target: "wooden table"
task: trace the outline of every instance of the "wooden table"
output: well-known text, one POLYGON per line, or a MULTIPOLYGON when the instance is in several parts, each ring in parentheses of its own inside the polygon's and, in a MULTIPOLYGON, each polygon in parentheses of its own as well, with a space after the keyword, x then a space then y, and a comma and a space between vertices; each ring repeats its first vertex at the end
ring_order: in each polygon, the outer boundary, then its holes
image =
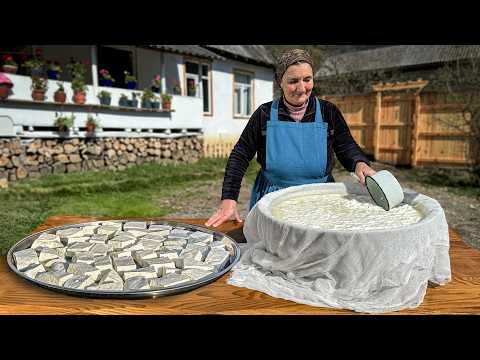
MULTIPOLYGON (((0 314, 124 314, 247 314, 271 315, 296 314, 349 315, 360 314, 353 311, 314 307, 272 297, 260 292, 226 284, 228 273, 213 283, 186 293, 153 299, 129 300, 81 298, 44 289, 21 278, 10 270, 4 256, 0 260, 0 314)), ((452 273, 452 281, 444 286, 429 287, 423 302, 418 308, 390 313, 388 314, 480 314, 480 252, 467 246, 456 232, 450 229, 450 253, 452 273)), ((36 232, 60 225, 108 219, 98 217, 56 216, 50 218, 33 232, 36 232)), ((241 224, 230 222, 215 229, 227 234, 239 242, 244 242, 241 224)), ((163 218, 163 220, 180 221, 186 223, 203 225, 206 219, 193 219, 163 218)), ((146 220, 159 220, 159 218, 146 218, 146 220)))

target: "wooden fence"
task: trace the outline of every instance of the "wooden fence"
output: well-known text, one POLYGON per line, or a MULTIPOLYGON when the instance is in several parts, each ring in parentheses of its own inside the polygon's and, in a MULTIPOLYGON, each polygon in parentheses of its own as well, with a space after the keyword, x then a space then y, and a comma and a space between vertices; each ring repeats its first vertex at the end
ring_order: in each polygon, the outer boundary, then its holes
POLYGON ((461 123, 462 114, 458 104, 447 103, 445 94, 421 91, 428 82, 420 81, 391 84, 380 84, 374 88, 375 92, 369 95, 355 96, 322 96, 322 98, 332 102, 338 106, 346 120, 354 138, 365 153, 372 155, 378 161, 395 165, 410 165, 414 166, 433 165, 453 165, 466 166, 474 163, 474 153, 467 129, 460 130, 452 125, 453 122, 461 123))

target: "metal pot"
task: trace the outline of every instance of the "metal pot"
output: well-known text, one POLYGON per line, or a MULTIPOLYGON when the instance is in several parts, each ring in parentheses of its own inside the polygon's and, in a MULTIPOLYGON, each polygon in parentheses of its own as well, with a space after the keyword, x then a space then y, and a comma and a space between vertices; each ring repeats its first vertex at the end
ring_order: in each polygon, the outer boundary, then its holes
MULTIPOLYGON (((365 183, 368 191, 374 202, 385 210, 388 211, 401 203, 404 199, 404 194, 401 186, 393 174, 386 170, 377 171, 374 175, 365 177, 365 183)), ((359 180, 358 176, 354 173, 350 174, 358 180, 359 180)))

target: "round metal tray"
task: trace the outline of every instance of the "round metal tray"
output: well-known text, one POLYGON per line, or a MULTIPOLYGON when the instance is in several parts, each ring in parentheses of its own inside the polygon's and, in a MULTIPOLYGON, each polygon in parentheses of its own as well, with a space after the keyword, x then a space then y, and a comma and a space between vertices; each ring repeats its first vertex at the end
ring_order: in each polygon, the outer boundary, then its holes
MULTIPOLYGON (((82 226, 95 225, 103 221, 99 221, 71 224, 52 228, 32 234, 24 238, 11 247, 7 255, 7 261, 11 270, 19 276, 28 281, 44 288, 71 295, 83 297, 100 298, 134 299, 149 298, 153 298, 186 292, 208 284, 216 280, 229 271, 240 258, 240 248, 232 238, 223 233, 215 231, 199 226, 179 222, 169 221, 146 221, 150 224, 168 225, 193 230, 200 231, 214 235, 214 240, 224 240, 229 244, 230 258, 228 262, 223 269, 201 279, 187 283, 162 289, 152 290, 120 291, 98 291, 92 290, 67 288, 46 283, 30 278, 17 269, 13 257, 13 253, 17 251, 26 249, 30 247, 35 239, 43 233, 51 233, 63 229, 82 226)), ((110 222, 137 222, 142 220, 136 219, 124 219, 120 220, 104 220, 110 222)))

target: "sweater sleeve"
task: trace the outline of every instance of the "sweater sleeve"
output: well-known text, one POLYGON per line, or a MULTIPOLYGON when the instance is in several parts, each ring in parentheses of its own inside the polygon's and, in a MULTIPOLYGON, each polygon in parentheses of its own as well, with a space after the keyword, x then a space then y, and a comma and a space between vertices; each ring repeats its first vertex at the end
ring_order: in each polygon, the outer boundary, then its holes
POLYGON ((252 115, 232 151, 227 162, 222 189, 222 193, 221 200, 227 199, 238 200, 242 179, 251 161, 257 152, 260 129, 260 108, 258 108, 252 115))
POLYGON ((340 110, 335 105, 331 104, 332 110, 334 129, 333 144, 333 148, 338 159, 344 168, 348 171, 353 172, 355 169, 356 163, 360 161, 370 164, 366 156, 355 141, 352 136, 345 120, 340 110))

